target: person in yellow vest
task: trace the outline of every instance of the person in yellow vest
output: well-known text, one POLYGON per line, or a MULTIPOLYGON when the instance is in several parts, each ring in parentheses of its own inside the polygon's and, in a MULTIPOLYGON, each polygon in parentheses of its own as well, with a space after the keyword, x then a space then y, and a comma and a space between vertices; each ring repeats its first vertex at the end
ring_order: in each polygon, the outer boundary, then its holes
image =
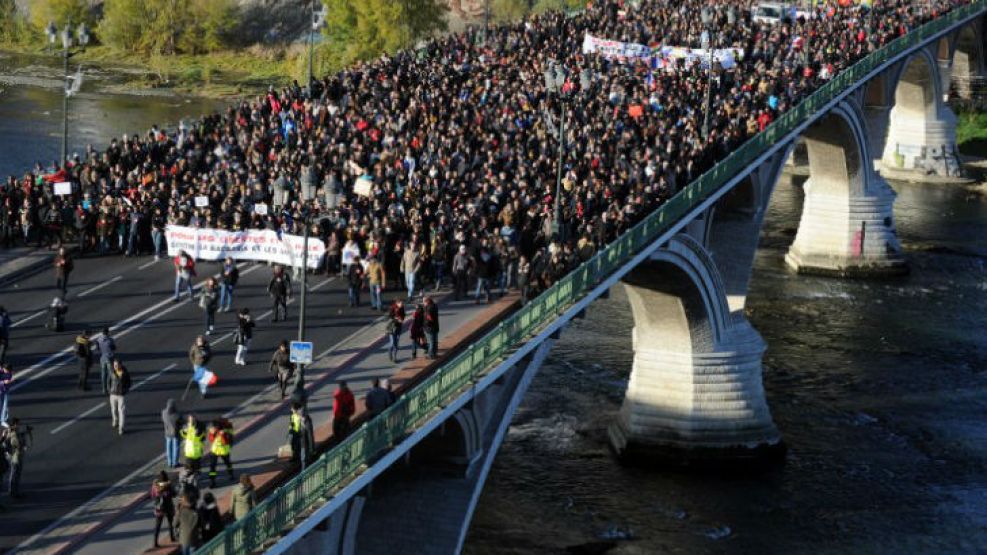
POLYGON ((312 458, 314 447, 314 443, 313 428, 311 419, 303 405, 297 402, 292 402, 288 434, 290 439, 292 463, 300 463, 304 466, 312 458))
POLYGON ((189 414, 187 424, 180 430, 180 436, 183 442, 183 453, 187 462, 195 472, 201 468, 201 460, 203 456, 204 446, 206 435, 202 432, 194 415, 189 414))
POLYGON ((208 431, 208 440, 210 444, 209 473, 210 488, 216 488, 217 466, 221 458, 225 464, 230 480, 234 481, 234 473, 230 456, 233 437, 233 427, 231 422, 224 418, 219 418, 211 422, 208 431))

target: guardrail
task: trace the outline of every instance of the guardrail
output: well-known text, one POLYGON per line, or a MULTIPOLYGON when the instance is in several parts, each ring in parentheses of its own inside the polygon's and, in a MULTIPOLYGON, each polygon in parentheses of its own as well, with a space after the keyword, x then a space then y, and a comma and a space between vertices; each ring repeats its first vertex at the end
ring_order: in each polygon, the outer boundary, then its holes
POLYGON ((360 428, 253 509, 246 517, 228 526, 223 533, 195 552, 200 555, 229 555, 250 553, 263 549, 264 543, 277 537, 308 509, 317 503, 322 503, 393 444, 403 438, 496 365, 507 351, 529 339, 533 333, 556 319, 562 310, 576 302, 675 223, 819 110, 886 61, 940 33, 960 21, 986 9, 987 0, 976 0, 954 10, 875 51, 835 77, 728 156, 590 259, 507 319, 398 400, 383 413, 360 428))

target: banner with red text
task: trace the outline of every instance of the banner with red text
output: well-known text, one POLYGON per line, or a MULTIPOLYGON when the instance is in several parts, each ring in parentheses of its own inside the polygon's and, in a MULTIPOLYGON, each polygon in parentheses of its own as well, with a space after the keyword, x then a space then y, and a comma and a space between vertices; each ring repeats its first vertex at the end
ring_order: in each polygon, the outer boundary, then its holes
MULTIPOLYGON (((228 257, 238 260, 247 260, 268 261, 289 266, 299 265, 302 257, 304 238, 296 235, 280 234, 271 230, 249 230, 236 232, 221 230, 169 225, 165 228, 169 256, 177 256, 180 251, 184 251, 198 260, 220 261, 228 257)), ((319 267, 325 254, 325 246, 322 240, 309 237, 307 264, 312 270, 319 267)))

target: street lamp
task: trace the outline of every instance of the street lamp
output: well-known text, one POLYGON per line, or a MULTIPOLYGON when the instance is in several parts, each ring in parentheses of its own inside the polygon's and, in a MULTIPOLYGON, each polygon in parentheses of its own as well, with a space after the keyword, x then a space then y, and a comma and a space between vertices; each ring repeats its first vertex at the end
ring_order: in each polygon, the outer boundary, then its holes
POLYGON ((557 165, 557 179, 554 203, 554 211, 551 231, 554 239, 558 239, 562 221, 561 205, 563 161, 565 153, 565 141, 566 97, 564 89, 566 74, 562 67, 552 62, 544 75, 547 94, 557 94, 560 106, 560 119, 559 124, 556 128, 559 147, 557 165))
MULTIPOLYGON (((302 202, 301 213, 304 228, 303 237, 303 252, 301 264, 302 270, 298 333, 298 342, 305 341, 307 286, 307 273, 308 249, 313 213, 310 204, 313 199, 316 186, 314 161, 310 159, 302 165, 300 180, 300 194, 302 202)), ((292 399, 302 404, 305 403, 304 385, 305 381, 304 374, 305 369, 304 364, 299 364, 297 377, 292 399)))
POLYGON ((311 5, 311 26, 309 36, 308 82, 307 89, 309 98, 311 98, 313 93, 313 82, 314 78, 313 71, 314 43, 314 35, 322 26, 327 16, 325 6, 321 0, 312 0, 311 5), (320 6, 317 11, 316 5, 320 6))
POLYGON ((706 5, 701 12, 701 17, 704 28, 701 38, 701 46, 708 54, 707 81, 707 86, 705 100, 705 110, 702 136, 705 141, 709 137, 711 120, 710 113, 712 109, 712 93, 713 81, 712 83, 713 54, 711 32, 714 20, 713 9, 706 5))
MULTIPOLYGON (((68 98, 78 92, 82 83, 81 67, 75 76, 70 76, 68 65, 71 49, 76 38, 73 33, 71 23, 67 22, 60 34, 63 47, 63 68, 64 74, 63 93, 62 128, 61 157, 60 164, 65 164, 67 156, 68 120, 68 98)), ((84 22, 78 26, 78 43, 81 47, 85 48, 91 38, 88 26, 84 22)), ((46 31, 49 40, 49 44, 53 44, 58 33, 53 22, 49 22, 46 31)))

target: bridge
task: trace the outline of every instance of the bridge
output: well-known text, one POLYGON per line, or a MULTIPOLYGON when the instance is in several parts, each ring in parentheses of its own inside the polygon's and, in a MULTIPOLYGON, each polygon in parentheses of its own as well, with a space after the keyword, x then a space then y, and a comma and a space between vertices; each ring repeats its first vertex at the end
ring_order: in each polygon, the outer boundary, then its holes
POLYGON ((895 233, 894 192, 881 174, 958 177, 962 171, 956 148, 956 117, 943 100, 951 87, 964 97, 987 75, 984 57, 985 0, 976 0, 951 11, 881 48, 840 73, 569 275, 502 322, 258 505, 253 511, 196 552, 209 555, 252 553, 455 553, 461 550, 473 511, 498 448, 526 390, 561 332, 620 281, 626 287, 635 321, 633 366, 624 404, 609 433, 614 452, 623 459, 658 460, 678 464, 759 463, 781 456, 785 448, 763 393, 761 359, 767 345, 743 314, 756 248, 769 199, 797 144, 804 143, 809 173, 800 225, 785 260, 797 272, 844 276, 885 276, 909 270, 895 233))

